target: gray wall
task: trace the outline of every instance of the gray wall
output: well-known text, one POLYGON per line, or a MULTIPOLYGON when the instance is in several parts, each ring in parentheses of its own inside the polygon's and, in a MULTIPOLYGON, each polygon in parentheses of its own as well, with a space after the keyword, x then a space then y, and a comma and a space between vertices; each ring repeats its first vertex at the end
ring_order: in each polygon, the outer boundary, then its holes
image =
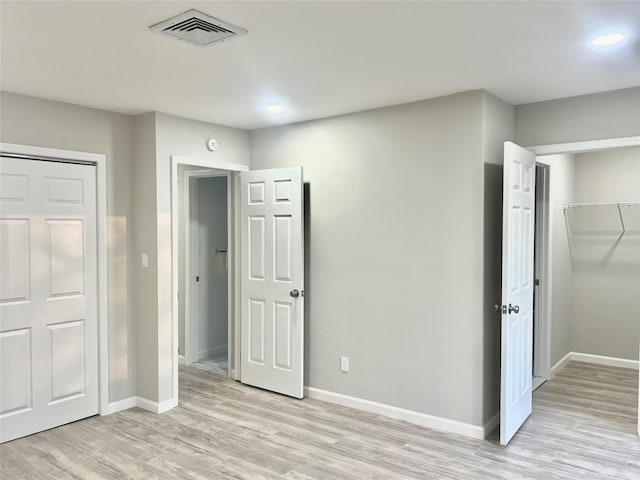
POLYGON ((198 216, 199 244, 198 253, 200 269, 199 296, 200 312, 198 330, 198 359, 211 355, 213 351, 220 353, 226 350, 227 346, 228 323, 227 312, 228 294, 226 254, 216 254, 214 249, 227 250, 227 177, 213 177, 198 179, 198 216))
POLYGON ((132 276, 134 280, 134 289, 133 304, 135 313, 137 336, 136 362, 137 370, 137 395, 149 399, 157 399, 158 383, 157 385, 158 371, 157 302, 148 301, 155 295, 158 278, 158 252, 155 233, 157 229, 157 218, 154 214, 156 201, 156 146, 155 113, 149 113, 135 117, 134 144, 135 155, 133 189, 135 255, 133 257, 132 276), (141 253, 147 253, 150 265, 144 269, 141 264, 141 253))
POLYGON ((133 148, 134 120, 129 116, 31 97, 0 92, 0 140, 4 142, 104 154, 107 162, 107 216, 108 320, 110 401, 116 401, 135 394, 135 355, 134 326, 132 320, 132 290, 130 280, 130 272, 134 263, 132 226, 133 213, 131 188, 134 153, 133 148))
POLYGON ((551 213, 550 218, 551 240, 551 300, 552 306, 551 317, 551 367, 573 349, 572 330, 572 263, 563 210, 565 204, 572 203, 573 197, 574 173, 574 155, 550 155, 536 158, 538 162, 550 165, 549 206, 551 213))
POLYGON ((306 305, 305 384, 315 387, 477 425, 484 423, 483 310, 484 306, 483 277, 483 116, 485 93, 479 91, 300 124, 251 132, 252 169, 302 165, 307 186, 306 305), (339 371, 339 356, 350 356, 350 373, 344 374, 339 371))
POLYGON ((610 138, 616 138, 640 135, 640 87, 626 89, 516 106, 516 143, 525 146, 541 145, 610 138))
MULTIPOLYGON (((636 230, 627 232, 622 238, 618 238, 619 232, 577 239, 574 245, 572 312, 573 351, 637 360, 639 356, 638 343, 640 336, 640 229, 640 211, 635 216, 636 230)), ((636 147, 608 151, 579 154, 575 155, 574 203, 640 202, 640 148, 636 147)), ((617 215, 615 211, 609 209, 608 214, 617 215)))

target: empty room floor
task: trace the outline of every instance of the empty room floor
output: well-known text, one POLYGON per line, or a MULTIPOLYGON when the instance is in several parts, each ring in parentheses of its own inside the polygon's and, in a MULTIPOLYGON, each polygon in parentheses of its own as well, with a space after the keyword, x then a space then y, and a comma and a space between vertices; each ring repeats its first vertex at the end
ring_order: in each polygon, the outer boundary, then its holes
POLYGON ((190 367, 180 367, 180 406, 160 416, 135 408, 105 417, 95 417, 7 443, 0 447, 0 478, 15 479, 56 478, 108 478, 291 479, 509 479, 640 479, 640 442, 636 434, 638 371, 571 362, 558 375, 535 392, 533 414, 507 448, 500 447, 495 433, 489 440, 481 441, 442 432, 312 399, 295 400, 239 384, 215 373, 190 367))

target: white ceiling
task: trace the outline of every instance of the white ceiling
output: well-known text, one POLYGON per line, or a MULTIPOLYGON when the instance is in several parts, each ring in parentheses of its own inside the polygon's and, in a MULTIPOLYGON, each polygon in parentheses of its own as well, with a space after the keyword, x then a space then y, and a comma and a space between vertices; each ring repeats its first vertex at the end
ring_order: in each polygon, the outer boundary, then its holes
POLYGON ((179 1, 91 2, 1 2, 0 86, 2 90, 133 114, 154 110, 206 121, 249 129, 319 118, 435 97, 460 91, 483 88, 511 103, 520 104, 640 85, 640 2, 319 2, 315 1, 207 2, 179 1), (202 49, 147 30, 148 26, 189 9, 194 8, 249 30, 247 35, 202 49), (629 41, 606 52, 590 46, 590 39, 599 31, 626 30, 629 41), (263 107, 275 101, 287 105, 287 112, 277 117, 268 114, 263 107))

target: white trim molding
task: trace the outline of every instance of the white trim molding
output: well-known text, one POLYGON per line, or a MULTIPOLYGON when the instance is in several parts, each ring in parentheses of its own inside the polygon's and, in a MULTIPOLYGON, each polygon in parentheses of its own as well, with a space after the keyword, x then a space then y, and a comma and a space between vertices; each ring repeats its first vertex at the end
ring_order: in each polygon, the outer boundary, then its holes
POLYGON ((550 371, 551 377, 555 376, 556 373, 570 361, 571 361, 572 352, 569 352, 564 356, 555 364, 553 366, 550 371))
POLYGON ((640 136, 627 137, 575 142, 525 147, 537 155, 566 154, 588 152, 618 148, 640 146, 640 136))
POLYGON ((177 406, 177 403, 172 398, 162 402, 155 402, 139 396, 133 396, 115 402, 109 403, 106 413, 102 414, 103 415, 112 414, 121 411, 136 407, 158 414, 163 413, 177 406))
POLYGON ((569 352, 559 361, 553 366, 551 372, 552 376, 556 374, 564 365, 571 361, 575 361, 622 368, 626 368, 635 370, 639 370, 640 366, 640 361, 615 357, 604 356, 577 352, 569 352))
POLYGON ((390 405, 341 394, 312 387, 304 386, 305 396, 320 400, 345 406, 352 408, 401 420, 425 427, 466 436, 477 439, 485 439, 495 428, 499 422, 499 413, 493 417, 484 426, 479 426, 397 407, 390 405))
POLYGON ((142 397, 136 397, 136 405, 137 407, 157 414, 161 414, 174 408, 178 405, 177 401, 173 399, 169 399, 162 402, 158 402, 152 401, 142 397))
POLYGON ((97 281, 98 347, 99 404, 99 414, 104 415, 108 414, 110 409, 109 398, 108 318, 107 303, 108 294, 107 287, 107 267, 108 263, 107 252, 107 191, 106 168, 106 156, 101 154, 7 143, 0 143, 0 153, 7 155, 12 155, 27 159, 44 160, 54 161, 58 160, 88 164, 93 164, 96 168, 96 215, 97 237, 97 281))
POLYGON ((137 406, 137 397, 133 396, 118 401, 109 403, 107 409, 105 413, 101 413, 101 415, 107 415, 115 413, 132 408, 137 406))
POLYGON ((576 352, 571 352, 571 360, 574 361, 584 362, 608 366, 638 370, 640 362, 637 360, 626 359, 615 357, 604 356, 584 353, 576 352))

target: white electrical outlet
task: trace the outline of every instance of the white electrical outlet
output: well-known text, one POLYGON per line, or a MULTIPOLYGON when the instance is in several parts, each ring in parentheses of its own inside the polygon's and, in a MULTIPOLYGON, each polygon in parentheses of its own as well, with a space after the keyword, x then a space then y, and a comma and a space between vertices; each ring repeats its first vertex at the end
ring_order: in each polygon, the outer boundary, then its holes
POLYGON ((345 356, 341 356, 340 359, 340 370, 343 372, 348 373, 349 369, 349 358, 345 356))
POLYGON ((142 253, 141 256, 141 261, 142 267, 146 268, 149 266, 149 262, 148 255, 147 253, 142 253))

